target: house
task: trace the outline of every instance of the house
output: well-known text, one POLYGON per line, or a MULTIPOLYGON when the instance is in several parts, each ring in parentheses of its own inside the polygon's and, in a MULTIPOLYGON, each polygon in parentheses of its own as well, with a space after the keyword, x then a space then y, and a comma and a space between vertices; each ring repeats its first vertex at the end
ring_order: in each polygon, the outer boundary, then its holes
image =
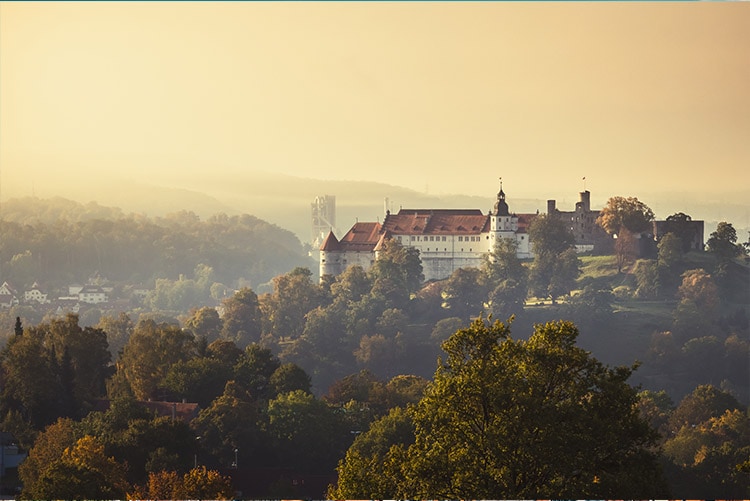
POLYGON ((91 304, 97 304, 107 302, 108 299, 107 294, 100 286, 92 285, 85 285, 79 290, 78 295, 78 300, 81 302, 91 304))
POLYGON ((0 308, 10 308, 19 304, 19 295, 14 287, 10 285, 6 280, 0 287, 0 308))
POLYGON ((477 209, 401 209, 396 215, 387 210, 384 222, 357 222, 339 241, 331 230, 320 248, 320 275, 338 275, 354 264, 369 269, 374 263, 383 241, 387 239, 395 239, 405 246, 419 249, 425 280, 443 279, 449 277, 458 268, 480 266, 484 255, 493 250, 496 242, 505 239, 515 240, 518 258, 532 258, 533 254, 528 235, 528 227, 538 214, 511 214, 501 185, 494 208, 486 214, 477 209))
POLYGON ((42 291, 38 283, 34 281, 34 283, 30 289, 24 292, 24 302, 36 302, 40 304, 46 304, 50 303, 47 293, 42 291))

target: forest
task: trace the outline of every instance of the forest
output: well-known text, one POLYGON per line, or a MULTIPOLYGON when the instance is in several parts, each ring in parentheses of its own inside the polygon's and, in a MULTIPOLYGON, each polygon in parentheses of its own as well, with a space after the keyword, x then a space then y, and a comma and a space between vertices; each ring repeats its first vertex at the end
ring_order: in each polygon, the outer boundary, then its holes
MULTIPOLYGON (((2 431, 10 433, 29 457, 2 485, 20 487, 23 498, 202 497, 419 498, 646 497, 750 498, 749 337, 750 273, 732 225, 724 222, 709 236, 706 252, 685 250, 677 226, 656 244, 651 255, 639 255, 620 245, 611 256, 576 255, 563 224, 542 216, 529 232, 536 249, 534 260, 519 261, 511 244, 500 244, 478 268, 456 270, 447 280, 423 283, 418 252, 389 241, 370 271, 354 266, 339 276, 318 278, 304 265, 286 259, 287 269, 267 280, 251 274, 254 258, 244 255, 241 269, 228 256, 266 252, 241 245, 271 241, 305 262, 285 233, 249 216, 215 217, 204 223, 187 213, 157 221, 110 214, 102 219, 70 216, 68 222, 3 222, 2 259, 30 251, 34 267, 53 262, 62 283, 94 263, 114 278, 129 255, 76 261, 69 249, 44 258, 30 245, 48 231, 83 242, 84 228, 108 230, 96 234, 108 250, 151 240, 149 249, 178 236, 191 252, 175 252, 170 273, 194 273, 193 284, 227 283, 234 291, 214 306, 172 304, 164 309, 154 297, 126 312, 100 310, 86 323, 76 314, 29 319, 21 305, 0 314, 5 344, 0 355, 2 431), (197 403, 197 414, 189 421, 152 413, 141 403, 151 401, 197 403), (245 227, 277 236, 265 240, 241 234, 245 227), (268 292, 252 286, 268 280, 268 292)), ((141 263, 126 278, 161 276, 155 263, 141 263)), ((649 215, 640 205, 632 204, 638 214, 649 215)))

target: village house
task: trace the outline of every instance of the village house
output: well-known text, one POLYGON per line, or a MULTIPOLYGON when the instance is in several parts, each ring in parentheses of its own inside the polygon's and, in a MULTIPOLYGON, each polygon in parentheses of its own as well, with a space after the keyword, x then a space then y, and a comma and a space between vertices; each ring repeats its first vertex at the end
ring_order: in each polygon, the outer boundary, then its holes
POLYGON ((0 308, 11 308, 19 304, 18 294, 15 288, 6 281, 0 285, 0 308))

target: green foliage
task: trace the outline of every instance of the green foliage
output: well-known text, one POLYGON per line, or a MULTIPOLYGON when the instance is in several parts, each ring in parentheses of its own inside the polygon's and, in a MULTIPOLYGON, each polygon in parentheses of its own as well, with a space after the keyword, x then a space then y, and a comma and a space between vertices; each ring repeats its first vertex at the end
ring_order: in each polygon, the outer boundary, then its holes
POLYGON ((302 471, 314 473, 325 473, 333 469, 350 441, 350 431, 341 416, 325 403, 306 392, 298 390, 282 394, 268 403, 268 418, 267 431, 273 442, 273 450, 278 455, 280 464, 302 471))
POLYGON ((184 212, 160 218, 150 218, 135 214, 124 215, 120 210, 89 204, 85 206, 60 199, 47 200, 27 199, 17 204, 4 202, 0 232, 3 236, 0 246, 1 266, 3 270, 11 270, 12 257, 29 255, 31 259, 18 257, 12 267, 18 272, 16 286, 26 286, 43 276, 48 283, 64 286, 72 280, 83 280, 97 271, 111 280, 137 282, 151 280, 155 277, 176 279, 181 275, 190 276, 201 263, 213 269, 215 281, 235 285, 241 277, 252 283, 263 283, 295 266, 308 265, 308 259, 298 238, 288 231, 249 215, 230 216, 219 214, 202 221, 194 213, 184 212), (91 239, 92 233, 97 236, 94 243, 91 239))
POLYGON ((404 445, 391 447, 382 460, 355 450, 339 468, 339 472, 352 472, 340 478, 338 492, 359 496, 381 495, 379 484, 394 489, 388 496, 415 498, 483 498, 590 497, 623 495, 641 497, 666 493, 653 455, 648 449, 655 442, 655 434, 638 415, 636 391, 625 383, 633 369, 623 367, 609 369, 575 345, 577 330, 571 323, 561 322, 538 325, 528 342, 511 339, 509 327, 499 322, 488 324, 480 317, 469 328, 460 330, 443 344, 448 359, 439 365, 432 383, 411 415, 415 428, 415 442, 406 449, 404 445), (367 466, 366 472, 355 473, 356 465, 367 466))
POLYGON ((711 385, 700 385, 690 394, 683 399, 670 417, 669 425, 671 432, 676 432, 685 427, 694 427, 712 418, 721 416, 725 411, 730 410, 741 409, 742 407, 735 397, 711 385))
POLYGON ((484 303, 487 298, 487 290, 483 283, 481 270, 477 268, 458 268, 451 275, 447 281, 444 289, 445 301, 448 309, 451 315, 457 317, 467 320, 483 314, 484 310, 484 303))
POLYGON ((262 326, 262 317, 259 300, 255 292, 248 288, 243 288, 235 293, 232 297, 224 301, 224 314, 220 329, 222 338, 236 343, 239 347, 243 348, 251 343, 256 343, 260 341, 262 326))
POLYGON ((651 223, 654 219, 654 214, 652 210, 642 202, 634 197, 626 197, 616 196, 610 198, 605 206, 600 212, 597 222, 608 234, 619 234, 624 229, 631 233, 638 234, 647 231, 650 227, 651 223))
POLYGON ((681 239, 673 233, 668 233, 662 237, 657 245, 658 253, 658 261, 660 266, 664 266, 668 269, 673 269, 682 262, 684 251, 681 239))
POLYGON ((529 238, 533 246, 533 251, 536 256, 559 255, 571 248, 575 245, 575 238, 571 230, 557 215, 542 214, 534 218, 529 228, 529 238))
MULTIPOLYGON (((247 467, 268 466, 274 464, 273 452, 269 447, 267 437, 261 427, 265 425, 261 406, 256 400, 232 380, 226 384, 223 394, 214 400, 209 407, 201 410, 199 415, 191 424, 196 436, 200 437, 199 448, 225 467, 229 467, 234 460, 234 448, 243 451, 243 464, 247 467)), ((197 456, 199 461, 204 461, 202 453, 197 456)))
POLYGON ((414 426, 408 413, 402 407, 394 407, 388 414, 373 422, 367 431, 358 435, 351 447, 347 450, 345 458, 338 463, 338 484, 329 488, 327 495, 329 499, 385 499, 393 497, 399 490, 400 465, 395 459, 404 449, 414 442, 414 426))
POLYGON ((218 359, 209 357, 199 357, 186 360, 181 360, 170 366, 161 385, 170 392, 176 400, 186 399, 199 404, 201 408, 207 407, 213 399, 222 394, 226 381, 232 378, 233 374, 232 366, 218 359))
MULTIPOLYGON (((191 316, 184 322, 184 328, 192 333, 195 338, 204 338, 208 344, 217 340, 221 334, 223 326, 223 321, 220 317, 216 309, 211 307, 203 307, 193 311, 191 316)), ((225 301, 225 313, 231 310, 225 301)), ((257 297, 256 299, 256 307, 257 305, 257 297)))
POLYGON ((406 247, 394 239, 385 239, 377 254, 377 258, 369 273, 375 283, 379 282, 393 284, 389 287, 405 291, 407 295, 418 290, 424 279, 421 262, 419 256, 419 250, 413 247, 406 247))
POLYGON ((116 358, 127 342, 133 332, 135 325, 128 314, 121 312, 117 316, 105 315, 101 317, 95 327, 102 330, 106 333, 109 350, 113 357, 116 358))
POLYGON ((133 333, 124 348, 118 364, 118 370, 124 377, 138 400, 156 399, 159 395, 159 391, 171 366, 180 361, 186 361, 194 355, 195 343, 192 334, 183 331, 177 326, 166 324, 157 324, 151 320, 141 320, 136 326, 133 333))
POLYGON ((573 247, 575 243, 575 239, 569 227, 558 217, 554 215, 541 215, 534 219, 529 229, 529 237, 533 246, 534 258, 529 277, 529 286, 533 295, 543 298, 549 297, 554 299, 570 292, 574 287, 580 271, 580 262, 573 247))
POLYGON ((53 422, 60 416, 72 416, 81 411, 96 398, 103 397, 110 359, 105 333, 98 329, 78 327, 78 317, 72 314, 60 319, 54 319, 49 323, 26 329, 23 335, 12 337, 0 354, 0 362, 4 378, 0 402, 0 410, 3 415, 16 410, 34 428, 38 430, 53 422))
POLYGON ((712 232, 706 244, 707 250, 715 255, 721 260, 728 260, 743 254, 743 249, 741 245, 736 244, 737 240, 737 235, 735 230, 731 223, 725 222, 720 222, 714 232, 712 232))
POLYGON ((113 458, 105 455, 103 445, 94 437, 88 435, 81 438, 71 447, 66 448, 62 454, 44 467, 35 482, 30 485, 24 484, 23 497, 33 499, 118 499, 123 497, 129 488, 125 473, 126 469, 113 458))
MULTIPOLYGON (((704 415, 714 414, 693 425, 683 425, 664 443, 664 454, 671 462, 673 492, 680 497, 688 495, 705 498, 746 499, 750 493, 750 471, 746 470, 747 460, 750 454, 750 419, 746 412, 738 409, 718 412, 720 405, 711 412, 704 415)), ((708 388, 700 388, 685 399, 690 401, 687 406, 693 406, 700 398, 699 394, 706 395, 708 388)))
POLYGON ((691 247, 691 243, 695 236, 695 230, 691 224, 692 218, 688 215, 681 212, 670 215, 665 219, 664 230, 667 234, 671 234, 678 238, 681 245, 681 249, 683 254, 689 251, 691 247))
POLYGON ((286 274, 277 276, 273 279, 274 291, 271 295, 265 296, 261 302, 261 308, 267 323, 263 330, 277 338, 287 337, 295 339, 301 336, 305 328, 305 317, 308 312, 325 303, 325 294, 323 289, 320 285, 313 283, 311 270, 305 268, 297 268, 286 274))

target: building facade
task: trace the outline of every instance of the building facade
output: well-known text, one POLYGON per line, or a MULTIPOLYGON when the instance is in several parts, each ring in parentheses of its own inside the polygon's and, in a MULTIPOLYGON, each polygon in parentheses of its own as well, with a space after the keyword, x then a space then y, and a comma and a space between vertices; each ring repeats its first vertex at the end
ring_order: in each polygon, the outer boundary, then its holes
POLYGON ((374 264, 380 244, 384 239, 393 238, 404 246, 419 249, 425 280, 437 280, 447 278, 458 268, 481 266, 483 256, 492 251, 496 243, 502 239, 508 239, 516 241, 518 258, 529 258, 533 256, 527 230, 536 214, 518 214, 510 212, 502 185, 494 207, 487 215, 476 209, 403 209, 394 214, 387 210, 384 222, 357 222, 339 241, 331 230, 320 248, 320 275, 338 275, 353 265, 359 265, 366 270, 374 264))
POLYGON ((600 210, 591 210, 590 192, 586 190, 579 193, 580 198, 573 211, 561 211, 557 209, 555 200, 547 200, 547 214, 554 214, 566 222, 575 239, 577 252, 592 252, 596 254, 609 253, 612 249, 612 239, 596 221, 599 216, 600 210))

